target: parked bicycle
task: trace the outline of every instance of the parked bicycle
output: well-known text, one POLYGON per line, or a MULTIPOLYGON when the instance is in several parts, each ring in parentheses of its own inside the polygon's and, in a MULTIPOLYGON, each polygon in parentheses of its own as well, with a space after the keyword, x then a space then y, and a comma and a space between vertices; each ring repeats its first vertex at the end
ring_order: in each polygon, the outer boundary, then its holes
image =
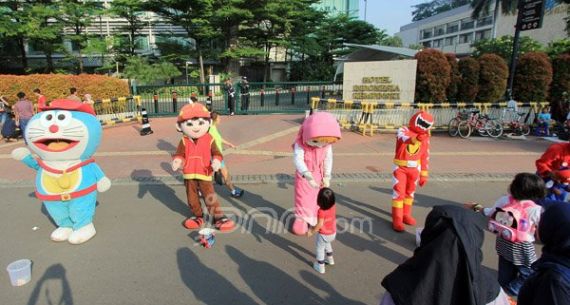
POLYGON ((458 136, 459 134, 459 123, 462 121, 468 120, 469 116, 470 115, 468 110, 459 110, 454 118, 451 119, 448 124, 448 132, 449 136, 454 137, 458 136))
POLYGON ((481 114, 479 110, 470 111, 469 119, 460 121, 458 125, 458 135, 462 138, 469 138, 474 130, 477 131, 480 136, 489 136, 493 138, 499 138, 503 133, 503 128, 502 123, 498 120, 490 118, 487 114, 481 114))
POLYGON ((506 121, 503 121, 503 125, 512 132, 516 135, 522 135, 526 136, 530 134, 531 130, 531 125, 525 122, 528 120, 529 113, 521 112, 517 112, 512 115, 510 119, 506 121))

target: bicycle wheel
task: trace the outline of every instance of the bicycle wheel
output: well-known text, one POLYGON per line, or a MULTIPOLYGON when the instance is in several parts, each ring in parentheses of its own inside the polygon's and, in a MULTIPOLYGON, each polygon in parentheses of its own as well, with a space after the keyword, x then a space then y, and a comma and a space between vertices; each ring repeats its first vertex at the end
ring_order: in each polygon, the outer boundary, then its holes
POLYGON ((449 136, 454 137, 458 136, 459 130, 458 128, 459 124, 461 121, 458 117, 451 119, 448 124, 448 132, 449 136))
POLYGON ((502 124, 498 121, 494 120, 490 120, 486 122, 485 127, 486 130, 488 135, 493 138, 497 138, 501 136, 503 133, 503 128, 502 124))
POLYGON ((519 126, 519 130, 520 134, 526 136, 530 134, 531 130, 530 125, 528 124, 522 124, 519 126))
POLYGON ((472 128, 468 121, 460 121, 458 125, 458 135, 462 138, 466 139, 467 137, 468 139, 471 134, 472 130, 472 128))

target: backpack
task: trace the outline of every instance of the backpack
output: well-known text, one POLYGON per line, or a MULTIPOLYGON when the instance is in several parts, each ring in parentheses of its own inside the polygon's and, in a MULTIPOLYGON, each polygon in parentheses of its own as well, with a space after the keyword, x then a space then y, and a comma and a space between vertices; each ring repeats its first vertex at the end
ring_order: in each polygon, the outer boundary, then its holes
POLYGON ((500 237, 508 241, 515 242, 531 242, 536 229, 534 225, 531 225, 526 209, 537 206, 532 200, 526 200, 518 201, 509 196, 509 203, 501 208, 496 208, 496 210, 491 217, 488 225, 490 231, 496 234, 500 237))

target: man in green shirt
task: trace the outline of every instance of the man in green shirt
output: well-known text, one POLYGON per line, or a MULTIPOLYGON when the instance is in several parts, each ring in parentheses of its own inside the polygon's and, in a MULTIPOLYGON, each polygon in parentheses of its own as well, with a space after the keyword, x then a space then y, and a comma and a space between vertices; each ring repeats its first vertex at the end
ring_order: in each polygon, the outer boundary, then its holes
MULTIPOLYGON (((236 146, 228 141, 223 139, 217 128, 221 121, 221 117, 217 112, 212 112, 211 115, 212 120, 212 124, 209 130, 210 135, 213 137, 217 147, 219 151, 223 153, 223 145, 225 144, 232 148, 236 148, 236 146)), ((232 197, 237 198, 242 197, 245 191, 241 189, 234 186, 231 180, 227 166, 224 160, 219 171, 215 173, 215 177, 221 174, 225 185, 230 191, 232 197)), ((219 181, 219 179, 217 178, 214 180, 219 181)))

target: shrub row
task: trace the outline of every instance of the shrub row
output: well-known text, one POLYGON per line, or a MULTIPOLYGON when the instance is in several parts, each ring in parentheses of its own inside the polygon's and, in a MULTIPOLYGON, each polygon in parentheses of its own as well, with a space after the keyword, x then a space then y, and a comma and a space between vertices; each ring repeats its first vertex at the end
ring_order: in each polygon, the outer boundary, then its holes
POLYGON ((35 102, 36 99, 32 92, 35 88, 39 88, 48 100, 59 98, 63 98, 69 95, 69 88, 74 87, 78 89, 78 95, 91 94, 93 99, 97 100, 107 98, 129 96, 129 87, 126 81, 111 77, 99 75, 90 75, 86 74, 76 75, 50 74, 34 74, 25 76, 9 75, 0 75, 0 95, 4 96, 10 103, 16 101, 16 95, 19 91, 26 93, 29 99, 35 102))

